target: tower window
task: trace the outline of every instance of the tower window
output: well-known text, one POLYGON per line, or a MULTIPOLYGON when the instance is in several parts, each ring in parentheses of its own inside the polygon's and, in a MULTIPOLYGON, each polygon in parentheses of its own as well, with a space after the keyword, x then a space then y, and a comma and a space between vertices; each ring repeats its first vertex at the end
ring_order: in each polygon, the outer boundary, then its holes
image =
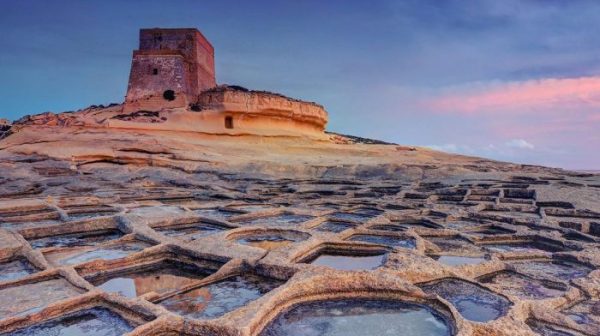
POLYGON ((158 75, 158 69, 157 68, 153 68, 152 73, 154 75, 158 75))
POLYGON ((165 90, 163 94, 163 98, 166 100, 171 101, 175 100, 176 96, 175 97, 175 92, 172 90, 165 90))
POLYGON ((226 116, 225 119, 225 128, 229 129, 233 129, 233 117, 231 116, 226 116))

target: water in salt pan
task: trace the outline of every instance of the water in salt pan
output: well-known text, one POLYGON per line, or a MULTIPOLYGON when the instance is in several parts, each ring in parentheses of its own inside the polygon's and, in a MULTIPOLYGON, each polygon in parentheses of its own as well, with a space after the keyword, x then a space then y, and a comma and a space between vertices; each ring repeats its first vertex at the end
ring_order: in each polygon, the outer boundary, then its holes
POLYGON ((322 253, 310 262, 310 264, 320 266, 326 266, 340 270, 352 271, 367 270, 372 270, 382 266, 386 259, 387 253, 380 253, 367 255, 365 254, 357 254, 353 255, 344 253, 331 252, 333 253, 322 253))
POLYGON ((12 286, 0 289, 0 320, 10 317, 18 316, 22 316, 40 311, 49 305, 61 300, 81 294, 84 291, 72 285, 63 278, 55 278, 33 283, 23 284, 19 286, 12 286))
POLYGON ((398 221, 394 221, 393 224, 406 228, 404 229, 414 228, 418 229, 423 228, 430 228, 434 229, 441 228, 441 226, 440 225, 435 223, 428 220, 402 220, 398 221))
POLYGON ((169 310, 188 317, 195 318, 216 318, 247 304, 249 302, 257 299, 282 284, 281 281, 249 274, 241 276, 237 276, 216 282, 200 288, 195 289, 173 296, 162 301, 160 304, 169 310))
POLYGON ((115 313, 105 308, 94 308, 71 314, 67 316, 63 317, 16 331, 10 334, 12 336, 78 336, 82 335, 91 336, 118 336, 131 331, 133 328, 131 324, 115 313))
POLYGON ((505 252, 514 252, 518 253, 529 252, 536 253, 541 251, 550 252, 560 252, 566 250, 559 246, 530 241, 515 241, 513 242, 496 243, 490 244, 486 244, 482 245, 487 249, 492 252, 504 253, 505 252))
POLYGON ((452 266, 473 265, 482 263, 488 260, 484 257, 468 257, 464 256, 446 255, 439 256, 432 256, 432 258, 445 265, 452 266))
POLYGON ((163 262, 148 268, 140 269, 96 278, 91 281, 96 286, 108 292, 115 292, 131 298, 151 292, 155 292, 161 294, 181 288, 207 276, 211 272, 189 265, 171 262, 163 262))
POLYGON ((502 271, 491 275, 487 275, 480 278, 481 282, 495 285, 500 287, 505 293, 517 296, 524 299, 543 299, 557 297, 562 295, 567 288, 563 284, 551 282, 545 282, 517 273, 509 271, 502 271))
POLYGON ((193 211, 199 215, 213 218, 222 219, 227 219, 234 216, 240 215, 245 213, 245 212, 233 210, 217 209, 198 209, 193 211))
POLYGON ((433 336, 448 336, 453 334, 453 328, 445 317, 436 311, 426 306, 418 304, 387 300, 368 300, 349 299, 345 300, 312 302, 294 306, 282 312, 261 332, 261 336, 338 336, 389 335, 433 336))
POLYGON ((399 247, 412 249, 416 248, 416 241, 412 238, 405 238, 389 236, 358 234, 360 235, 353 235, 347 239, 353 241, 358 241, 384 245, 392 247, 399 247))
POLYGON ((549 261, 523 261, 511 263, 512 266, 519 272, 527 275, 545 278, 557 278, 563 280, 571 280, 577 278, 584 277, 594 269, 592 267, 579 263, 562 260, 553 260, 549 261))
POLYGON ((392 224, 376 224, 378 225, 374 225, 370 226, 370 229, 375 230, 381 231, 398 232, 406 231, 407 229, 405 226, 392 224))
POLYGON ((580 302, 562 311, 562 313, 566 315, 574 321, 579 324, 588 325, 593 325, 600 329, 600 300, 595 300, 589 299, 580 302))
POLYGON ((468 231, 469 234, 475 235, 479 235, 483 236, 488 235, 511 234, 512 234, 516 232, 516 231, 493 225, 489 225, 489 226, 480 227, 473 230, 468 231))
POLYGON ((436 294, 451 302, 461 314, 464 318, 478 322, 485 322, 493 320, 505 315, 511 305, 509 300, 486 289, 475 284, 457 279, 446 279, 433 283, 420 286, 425 292, 436 294))
POLYGON ((273 229, 271 230, 245 233, 237 237, 237 242, 241 244, 253 246, 267 250, 271 250, 287 246, 295 242, 303 241, 310 238, 310 234, 295 230, 281 230, 273 229))
POLYGON ((267 250, 272 250, 283 247, 287 246, 293 242, 293 241, 282 237, 277 235, 263 235, 261 236, 255 236, 241 239, 237 240, 237 242, 245 245, 249 245, 267 250))
POLYGON ((336 212, 330 215, 330 219, 337 221, 346 221, 357 222, 361 222, 370 218, 371 216, 366 215, 358 213, 344 212, 336 212))
POLYGON ((313 216, 307 215, 285 214, 281 214, 281 215, 265 217, 258 218, 248 221, 243 222, 244 225, 257 225, 261 224, 277 226, 285 226, 296 225, 305 222, 314 218, 313 216))
POLYGON ((117 245, 88 249, 84 249, 80 251, 58 251, 50 253, 46 255, 49 261, 61 265, 72 265, 86 262, 97 259, 108 260, 112 260, 122 258, 151 246, 149 244, 137 241, 132 242, 128 242, 117 245))
POLYGON ((481 248, 473 244, 469 241, 461 237, 454 237, 443 236, 439 237, 429 237, 426 239, 438 246, 443 252, 447 252, 455 254, 469 254, 482 253, 481 248))
POLYGON ((93 246, 97 244, 111 240, 117 239, 123 236, 123 233, 117 230, 88 233, 79 233, 73 234, 52 236, 35 239, 30 241, 31 246, 34 248, 63 247, 88 246, 93 246))
POLYGON ((35 272, 35 268, 26 260, 22 259, 18 259, 7 262, 0 263, 0 282, 5 281, 10 281, 19 279, 35 272))
POLYGON ((237 210, 239 210, 249 212, 263 211, 266 210, 271 209, 274 207, 272 205, 261 204, 257 204, 253 205, 233 205, 228 207, 237 210))
POLYGON ((370 208, 361 208, 345 212, 338 211, 330 215, 330 218, 337 220, 348 220, 356 222, 360 222, 368 220, 374 217, 378 216, 384 212, 378 209, 370 208))
POLYGON ((75 212, 68 212, 69 221, 70 220, 76 220, 87 219, 97 217, 113 215, 119 211, 113 210, 105 210, 103 211, 75 212))
POLYGON ((350 223, 346 222, 336 221, 331 221, 329 220, 322 223, 314 229, 318 230, 316 231, 327 232, 331 232, 338 233, 351 228, 355 227, 355 224, 350 223))
POLYGON ((157 228, 156 230, 167 236, 176 237, 183 240, 190 241, 217 233, 226 230, 227 228, 221 226, 205 223, 196 223, 192 224, 180 225, 172 227, 157 228))

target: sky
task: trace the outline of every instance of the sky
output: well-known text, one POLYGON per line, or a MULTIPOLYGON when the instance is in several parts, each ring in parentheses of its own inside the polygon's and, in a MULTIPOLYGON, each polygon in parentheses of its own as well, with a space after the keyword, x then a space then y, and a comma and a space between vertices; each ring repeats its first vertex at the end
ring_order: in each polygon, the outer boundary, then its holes
POLYGON ((584 170, 600 170, 600 1, 558 0, 384 0, 210 1, 194 0, 130 1, 1 0, 0 23, 0 117, 14 120, 28 114, 74 110, 91 105, 123 101, 126 90, 132 51, 138 47, 138 29, 156 27, 197 27, 215 46, 217 82, 276 92, 325 105, 330 118, 327 128, 332 131, 500 160, 584 170))

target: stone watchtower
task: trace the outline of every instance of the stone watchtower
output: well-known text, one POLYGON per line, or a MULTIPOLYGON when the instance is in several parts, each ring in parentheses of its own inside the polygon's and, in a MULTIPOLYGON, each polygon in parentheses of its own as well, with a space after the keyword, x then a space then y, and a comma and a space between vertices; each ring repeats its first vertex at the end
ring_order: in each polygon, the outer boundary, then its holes
POLYGON ((163 108, 186 107, 190 103, 195 102, 202 91, 216 86, 214 64, 214 49, 205 37, 195 28, 173 29, 154 28, 140 30, 139 50, 134 50, 125 104, 123 112, 130 112, 142 110, 155 111, 163 108))

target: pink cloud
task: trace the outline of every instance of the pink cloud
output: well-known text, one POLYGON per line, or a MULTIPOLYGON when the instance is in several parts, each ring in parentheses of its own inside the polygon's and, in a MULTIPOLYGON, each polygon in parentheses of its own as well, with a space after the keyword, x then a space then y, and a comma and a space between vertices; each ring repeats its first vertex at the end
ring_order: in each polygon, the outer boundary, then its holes
POLYGON ((583 118, 570 118, 567 116, 545 116, 536 122, 523 122, 517 119, 508 117, 506 118, 498 118, 489 124, 494 133, 502 135, 506 137, 517 137, 527 135, 535 138, 542 137, 546 137, 553 134, 561 134, 564 136, 571 134, 580 136, 588 132, 591 128, 596 127, 595 121, 583 118))
POLYGON ((455 89, 450 93, 426 101, 425 105, 433 111, 443 113, 476 114, 500 112, 507 113, 526 113, 533 110, 555 111, 559 109, 576 110, 580 112, 586 111, 593 113, 590 117, 594 120, 598 120, 600 112, 600 76, 596 77, 585 77, 577 78, 532 80, 528 81, 493 84, 481 84, 455 89))

